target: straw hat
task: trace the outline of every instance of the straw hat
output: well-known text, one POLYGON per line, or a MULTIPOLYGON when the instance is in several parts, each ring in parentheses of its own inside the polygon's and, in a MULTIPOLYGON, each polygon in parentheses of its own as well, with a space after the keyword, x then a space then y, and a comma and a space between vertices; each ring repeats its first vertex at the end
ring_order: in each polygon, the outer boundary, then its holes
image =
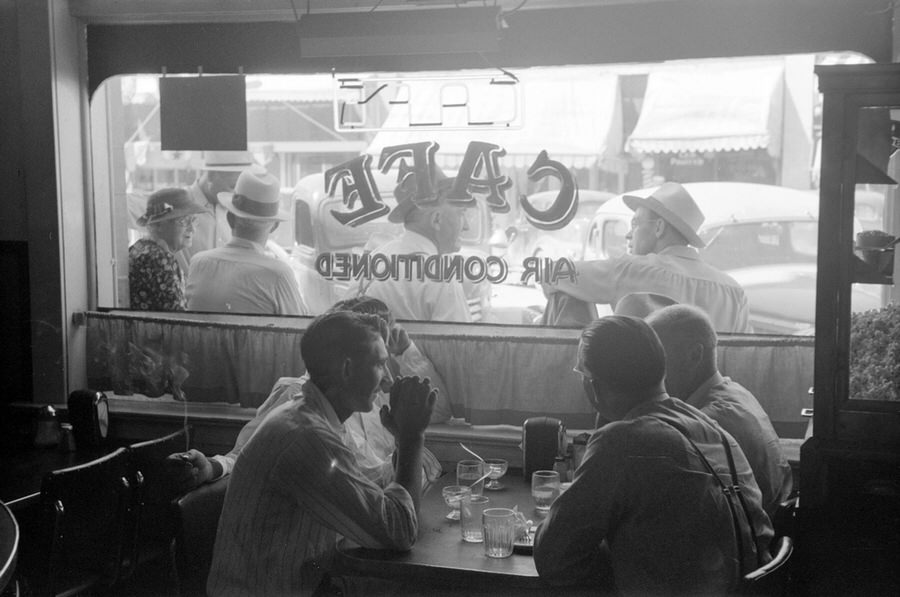
POLYGON ((644 207, 657 214, 682 234, 691 246, 701 248, 705 246, 705 242, 697 235, 697 231, 704 221, 705 217, 691 196, 683 186, 674 182, 667 182, 658 187, 649 197, 642 197, 634 195, 623 195, 623 201, 632 211, 636 211, 639 207, 644 207))
POLYGON ((204 208, 197 205, 191 200, 186 190, 179 188, 165 188, 154 192, 148 199, 145 212, 137 221, 139 227, 205 212, 204 208))
POLYGON ((287 221, 290 216, 280 211, 280 181, 269 173, 258 174, 250 170, 243 170, 239 176, 233 193, 229 192, 222 192, 217 195, 219 202, 230 212, 242 218, 259 221, 287 221))

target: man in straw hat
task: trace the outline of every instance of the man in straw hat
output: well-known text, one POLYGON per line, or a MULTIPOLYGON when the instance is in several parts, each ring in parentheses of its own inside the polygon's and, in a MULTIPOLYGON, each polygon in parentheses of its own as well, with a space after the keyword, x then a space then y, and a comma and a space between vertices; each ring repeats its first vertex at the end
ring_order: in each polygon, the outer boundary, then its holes
POLYGON ((192 201, 203 210, 197 218, 193 245, 183 250, 185 272, 193 255, 206 250, 225 245, 231 238, 231 231, 226 221, 226 210, 219 204, 218 194, 224 192, 232 192, 240 174, 244 170, 251 169, 258 174, 264 172, 263 168, 255 163, 249 151, 205 151, 203 155, 203 164, 196 180, 187 189, 192 201))
POLYGON ((288 216, 280 212, 280 182, 267 172, 260 175, 245 169, 239 176, 233 192, 219 192, 218 201, 227 211, 226 219, 231 229, 231 239, 226 245, 197 254, 191 261, 187 284, 188 308, 195 311, 246 313, 281 315, 302 315, 309 314, 291 267, 265 249, 269 234, 277 228, 279 222, 288 220, 288 216))
MULTIPOLYGON (((455 188, 455 178, 448 177, 436 166, 432 166, 431 180, 419 181, 414 173, 404 178, 395 190, 396 206, 388 215, 389 221, 404 224, 405 231, 402 236, 378 248, 373 252, 388 255, 442 255, 459 251, 461 247, 461 233, 468 229, 465 207, 459 201, 472 198, 467 194, 458 198, 459 191, 455 188)), ((457 280, 401 279, 375 280, 364 290, 365 294, 383 300, 398 319, 468 322, 472 321, 463 285, 457 280)))
POLYGON ((654 293, 668 297, 678 303, 695 305, 708 314, 719 332, 741 333, 750 332, 748 301, 742 287, 730 276, 703 262, 697 250, 706 245, 697 233, 705 217, 687 190, 678 183, 668 182, 655 189, 648 196, 624 195, 624 202, 634 213, 627 239, 630 253, 614 259, 575 262, 576 276, 574 280, 562 279, 555 283, 543 283, 545 295, 560 292, 585 302, 615 305, 625 296, 632 293, 654 293))
POLYGON ((554 501, 534 540, 534 562, 540 576, 551 583, 585 582, 626 595, 723 595, 732 590, 742 575, 770 560, 768 546, 774 532, 761 503, 761 495, 751 469, 738 443, 703 413, 666 393, 667 357, 659 338, 643 319, 614 315, 593 321, 582 331, 575 365, 589 402, 608 423, 593 433, 572 485, 554 501))

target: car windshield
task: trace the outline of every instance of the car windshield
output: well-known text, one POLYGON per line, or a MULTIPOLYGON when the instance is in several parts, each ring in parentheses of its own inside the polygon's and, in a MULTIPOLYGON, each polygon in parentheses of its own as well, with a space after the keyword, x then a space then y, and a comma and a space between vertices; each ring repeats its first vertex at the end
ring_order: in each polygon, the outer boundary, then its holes
POLYGON ((704 232, 701 236, 707 245, 702 252, 703 259, 718 268, 726 271, 741 268, 789 263, 815 263, 817 246, 817 222, 804 221, 800 222, 781 222, 775 221, 728 225, 711 228, 704 232))

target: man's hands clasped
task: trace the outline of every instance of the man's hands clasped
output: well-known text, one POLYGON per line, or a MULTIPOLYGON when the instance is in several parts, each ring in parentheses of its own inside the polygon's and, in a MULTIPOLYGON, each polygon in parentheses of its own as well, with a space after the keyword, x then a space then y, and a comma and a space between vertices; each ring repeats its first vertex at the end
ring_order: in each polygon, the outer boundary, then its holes
POLYGON ((390 406, 383 406, 380 413, 382 423, 397 439, 421 437, 429 422, 438 392, 437 388, 432 388, 430 378, 421 379, 417 376, 395 378, 390 391, 390 406))

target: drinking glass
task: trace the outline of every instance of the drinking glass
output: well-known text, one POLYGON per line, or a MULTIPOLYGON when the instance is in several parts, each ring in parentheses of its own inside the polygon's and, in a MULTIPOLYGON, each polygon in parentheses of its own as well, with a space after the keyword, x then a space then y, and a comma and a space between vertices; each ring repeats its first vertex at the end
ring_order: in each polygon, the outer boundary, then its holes
POLYGON ((486 468, 490 472, 488 484, 487 482, 484 488, 487 490, 498 490, 504 487, 498 480, 507 472, 508 467, 508 463, 506 460, 498 458, 489 458, 484 461, 486 468))
POLYGON ((470 495, 462 498, 460 502, 460 524, 462 539, 467 542, 479 543, 483 541, 483 522, 482 515, 484 510, 489 502, 488 498, 484 496, 470 495))
POLYGON ((484 483, 483 477, 485 473, 485 466, 483 462, 478 460, 463 460, 458 462, 457 467, 457 484, 463 486, 470 486, 472 495, 482 495, 483 491, 484 483))
POLYGON ((460 520, 460 514, 461 500, 465 497, 471 495, 471 489, 467 486, 451 485, 445 486, 442 490, 442 494, 445 502, 451 510, 446 516, 448 520, 460 520))
POLYGON ((555 499, 560 495, 560 478, 558 472, 550 470, 538 470, 533 473, 532 480, 532 495, 534 499, 536 509, 541 513, 546 513, 555 499))
POLYGON ((506 508, 488 508, 483 511, 483 536, 485 555, 494 558, 502 558, 509 557, 513 552, 516 530, 516 515, 514 510, 506 508))

